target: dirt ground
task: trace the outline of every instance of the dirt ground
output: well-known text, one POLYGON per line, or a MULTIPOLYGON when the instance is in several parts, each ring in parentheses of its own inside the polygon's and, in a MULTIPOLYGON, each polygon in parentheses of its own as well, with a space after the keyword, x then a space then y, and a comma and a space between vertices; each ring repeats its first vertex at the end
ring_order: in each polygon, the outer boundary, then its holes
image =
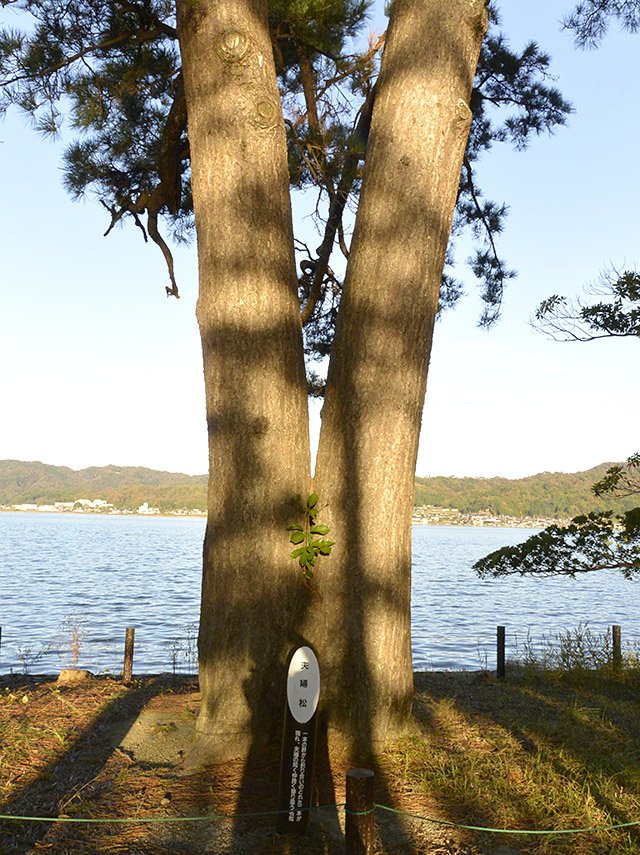
MULTIPOLYGON (((234 762, 209 768, 188 777, 179 774, 180 761, 194 734, 200 696, 195 679, 166 675, 136 679, 129 687, 114 679, 92 679, 65 687, 47 678, 0 678, 0 814, 78 819, 152 819, 151 823, 99 822, 94 824, 0 820, 0 855, 75 855, 100 853, 138 855, 168 855, 174 853, 306 855, 344 853, 345 772, 354 765, 350 758, 326 748, 317 752, 315 771, 316 805, 325 806, 313 811, 306 835, 279 836, 275 831, 275 816, 243 817, 237 815, 278 810, 279 746, 254 754, 246 764, 234 762)), ((376 811, 376 852, 400 855, 518 855, 518 850, 503 845, 479 847, 462 831, 381 810, 376 811)), ((438 806, 403 781, 396 759, 381 757, 376 768, 376 801, 409 813, 438 817, 438 806)))

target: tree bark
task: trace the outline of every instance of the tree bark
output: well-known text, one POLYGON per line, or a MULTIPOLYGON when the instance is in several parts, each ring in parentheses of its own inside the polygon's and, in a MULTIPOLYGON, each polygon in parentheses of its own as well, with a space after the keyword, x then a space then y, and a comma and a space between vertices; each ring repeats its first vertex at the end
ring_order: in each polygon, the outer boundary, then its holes
POLYGON ((330 724, 345 734, 353 747, 372 750, 408 731, 413 687, 410 628, 411 531, 414 477, 429 358, 441 277, 471 117, 469 102, 480 47, 487 25, 486 0, 394 0, 373 112, 360 201, 330 363, 314 485, 323 509, 319 518, 331 527, 330 537, 337 542, 329 559, 321 561, 316 577, 323 601, 310 615, 309 635, 316 647, 323 674, 330 724))
POLYGON ((290 503, 297 494, 308 496, 310 480, 308 414, 289 193, 285 135, 268 26, 266 0, 177 0, 178 24, 187 105, 200 280, 197 314, 202 339, 209 446, 210 479, 199 640, 199 668, 202 697, 196 740, 185 761, 187 768, 246 754, 253 743, 271 740, 282 717, 286 657, 291 646, 302 639, 298 631, 310 598, 290 557, 286 526, 299 521, 290 503))
POLYGON ((371 749, 407 731, 412 693, 410 634, 410 520, 415 465, 431 340, 443 264, 470 120, 468 101, 486 20, 485 0, 395 0, 372 119, 362 193, 330 367, 315 482, 335 546, 332 556, 317 567, 318 597, 308 594, 291 560, 286 528, 295 518, 289 501, 298 493, 305 499, 309 488, 308 417, 288 186, 285 136, 268 28, 266 0, 178 0, 178 24, 188 116, 200 277, 197 315, 202 336, 210 459, 209 513, 205 543, 199 652, 202 707, 197 726, 198 737, 186 760, 186 768, 247 754, 252 744, 273 739, 280 722, 286 656, 291 645, 309 640, 318 649, 323 681, 323 702, 333 725, 348 734, 352 745, 371 749))

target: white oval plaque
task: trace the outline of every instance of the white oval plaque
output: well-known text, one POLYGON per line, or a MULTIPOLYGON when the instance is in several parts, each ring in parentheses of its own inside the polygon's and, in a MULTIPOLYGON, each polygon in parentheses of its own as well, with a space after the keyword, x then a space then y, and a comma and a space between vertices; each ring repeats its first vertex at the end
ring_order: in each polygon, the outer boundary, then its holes
POLYGON ((311 719, 317 708, 320 689, 320 678, 318 662, 316 656, 311 648, 304 646, 297 649, 293 655, 289 666, 287 682, 287 700, 290 711, 295 721, 301 724, 305 724, 311 719))

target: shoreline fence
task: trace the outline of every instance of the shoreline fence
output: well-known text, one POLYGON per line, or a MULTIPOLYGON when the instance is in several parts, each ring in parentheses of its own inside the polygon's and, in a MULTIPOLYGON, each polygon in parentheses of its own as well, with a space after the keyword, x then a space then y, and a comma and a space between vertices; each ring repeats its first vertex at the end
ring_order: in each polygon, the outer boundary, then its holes
MULTIPOLYGON (((495 671, 498 679, 505 679, 508 663, 533 664, 537 663, 549 668, 562 670, 574 667, 596 668, 606 666, 622 669, 626 659, 640 664, 640 647, 637 641, 627 641, 627 648, 623 650, 621 624, 610 625, 604 633, 593 633, 586 622, 576 628, 534 640, 528 631, 523 643, 518 640, 518 632, 507 625, 497 625, 495 639, 495 661, 490 653, 491 641, 477 639, 478 664, 477 668, 428 667, 414 667, 414 671, 495 671)), ((98 643, 107 646, 112 667, 93 666, 97 674, 110 674, 123 673, 126 682, 132 680, 135 627, 127 627, 124 640, 124 659, 121 654, 123 638, 87 639, 77 622, 71 625, 68 638, 55 642, 41 642, 38 650, 13 638, 13 651, 9 657, 9 672, 6 671, 7 630, 0 625, 0 675, 30 675, 43 659, 50 662, 53 655, 58 657, 58 667, 36 672, 40 675, 56 674, 60 669, 92 666, 92 649, 98 643)), ((185 635, 165 642, 164 649, 169 655, 169 661, 165 660, 174 675, 197 675, 197 623, 184 627, 185 635)), ((157 659, 158 667, 135 672, 141 675, 145 674, 168 673, 157 659)), ((435 642, 455 642, 456 636, 440 637, 435 642)), ((469 645, 469 638, 458 636, 459 642, 469 645)))

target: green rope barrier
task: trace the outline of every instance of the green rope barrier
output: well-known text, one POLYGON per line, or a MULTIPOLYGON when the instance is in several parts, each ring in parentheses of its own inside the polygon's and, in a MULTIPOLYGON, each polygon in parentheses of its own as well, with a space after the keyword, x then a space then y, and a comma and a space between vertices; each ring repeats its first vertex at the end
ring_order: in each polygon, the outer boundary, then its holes
MULTIPOLYGON (((106 817, 96 818, 54 817, 11 815, 0 815, 0 820, 17 821, 74 823, 154 823, 162 822, 169 823, 215 821, 230 819, 251 818, 289 814, 290 808, 282 810, 268 811, 234 814, 214 814, 192 817, 158 817, 136 818, 110 818, 106 817)), ((296 809, 300 812, 330 808, 340 808, 346 806, 342 804, 330 804, 326 805, 296 809)))
MULTIPOLYGON (((526 835, 554 835, 609 831, 640 825, 640 820, 601 826, 567 829, 539 830, 498 828, 468 825, 419 815, 376 803, 373 808, 365 811, 351 811, 343 804, 330 804, 301 809, 308 811, 332 808, 344 808, 345 813, 355 816, 366 815, 374 812, 376 808, 423 821, 430 822, 450 827, 481 832, 526 835)), ((215 821, 272 816, 289 813, 289 809, 284 810, 268 811, 234 814, 214 814, 192 817, 105 818, 45 817, 40 816, 0 815, 0 821, 8 821, 64 823, 142 823, 174 823, 215 821)))
POLYGON ((600 826, 570 829, 538 830, 531 830, 496 828, 475 826, 456 823, 449 821, 426 817, 392 808, 384 805, 376 804, 375 807, 387 811, 411 817, 417 819, 457 828, 476 831, 507 834, 536 835, 548 835, 571 834, 589 832, 597 832, 606 831, 640 825, 640 821, 635 821, 604 826, 600 826))
POLYGON ((232 818, 225 815, 214 815, 199 817, 164 817, 142 818, 82 818, 60 817, 25 816, 17 815, 0 815, 0 820, 11 821, 65 823, 145 823, 165 822, 167 823, 188 822, 232 818))
MULTIPOLYGON (((354 816, 361 816, 370 814, 375 812, 376 806, 375 804, 373 808, 363 811, 353 811, 349 809, 345 805, 344 807, 345 813, 354 816)), ((336 807, 342 807, 342 805, 336 805, 336 807)))

